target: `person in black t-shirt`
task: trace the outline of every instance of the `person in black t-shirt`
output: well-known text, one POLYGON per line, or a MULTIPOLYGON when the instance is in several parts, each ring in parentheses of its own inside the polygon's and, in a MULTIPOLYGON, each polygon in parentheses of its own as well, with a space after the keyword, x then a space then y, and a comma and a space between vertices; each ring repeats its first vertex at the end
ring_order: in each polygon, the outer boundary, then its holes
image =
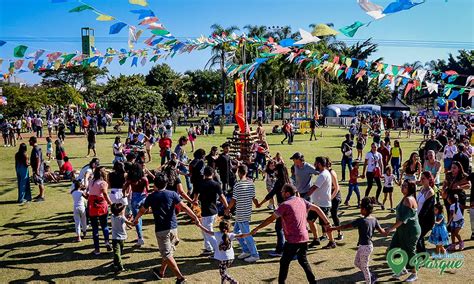
MULTIPOLYGON (((218 213, 217 203, 219 199, 225 208, 227 208, 228 204, 223 192, 219 183, 213 180, 214 171, 211 167, 207 166, 204 169, 204 179, 201 183, 201 186, 197 188, 194 193, 194 202, 200 201, 201 207, 202 225, 207 229, 213 233, 213 225, 218 213)), ((204 232, 203 231, 204 243, 204 249, 202 255, 212 255, 213 253, 212 239, 210 235, 204 232)))
POLYGON ((199 219, 189 207, 182 201, 177 193, 165 189, 168 183, 166 175, 162 173, 158 173, 155 177, 154 182, 154 191, 147 196, 133 222, 136 225, 144 213, 151 207, 155 225, 155 233, 157 240, 160 253, 162 257, 162 264, 160 269, 152 267, 152 271, 159 280, 164 277, 167 267, 169 266, 177 278, 176 283, 185 283, 185 279, 178 266, 173 256, 178 238, 178 225, 175 212, 175 206, 179 205, 182 210, 192 218, 197 226, 201 226, 199 219))
POLYGON ((95 158, 96 156, 96 152, 95 148, 96 140, 96 134, 94 130, 89 128, 87 137, 88 145, 88 152, 86 157, 89 157, 91 149, 93 151, 94 155, 95 158))
POLYGON ((220 180, 222 184, 222 190, 225 194, 229 194, 231 189, 235 183, 235 178, 232 171, 231 159, 229 154, 230 148, 230 144, 225 142, 222 146, 223 152, 219 156, 216 162, 216 167, 219 173, 220 180))
MULTIPOLYGON (((201 185, 199 184, 203 181, 204 177, 203 172, 205 165, 204 159, 205 155, 205 150, 201 149, 197 149, 194 153, 194 158, 191 162, 189 166, 190 179, 192 184, 193 184, 193 191, 197 189, 195 188, 201 185)), ((189 192, 188 194, 190 195, 193 193, 189 192)))

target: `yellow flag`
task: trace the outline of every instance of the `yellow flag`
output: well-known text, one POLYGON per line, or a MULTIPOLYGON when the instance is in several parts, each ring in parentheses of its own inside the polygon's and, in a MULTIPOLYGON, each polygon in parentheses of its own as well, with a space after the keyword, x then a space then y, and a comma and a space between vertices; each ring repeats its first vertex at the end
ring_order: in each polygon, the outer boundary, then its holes
POLYGON ((324 24, 319 24, 317 25, 316 25, 311 34, 314 36, 330 36, 337 35, 338 33, 337 31, 329 27, 328 25, 324 24))
POLYGON ((108 15, 102 14, 100 14, 96 19, 96 20, 101 21, 111 21, 115 19, 114 17, 108 15))
POLYGON ((131 4, 143 6, 145 7, 148 6, 147 0, 129 0, 130 5, 131 4))
POLYGON ((346 61, 345 62, 347 67, 351 67, 352 63, 352 62, 351 58, 346 58, 346 61))

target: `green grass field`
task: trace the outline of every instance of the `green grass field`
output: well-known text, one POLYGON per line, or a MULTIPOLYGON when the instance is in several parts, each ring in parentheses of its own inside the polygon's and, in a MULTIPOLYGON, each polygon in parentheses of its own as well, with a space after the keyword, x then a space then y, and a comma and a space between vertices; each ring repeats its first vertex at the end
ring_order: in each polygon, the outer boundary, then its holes
MULTIPOLYGON (((133 248, 136 232, 129 229, 125 250, 124 262, 127 272, 116 275, 109 266, 112 260, 112 253, 103 253, 98 257, 92 255, 93 245, 90 231, 83 243, 74 243, 74 226, 72 210, 72 199, 69 194, 69 183, 48 184, 46 188, 46 202, 30 203, 22 206, 16 205, 17 191, 13 156, 18 148, 0 148, 0 202, 1 206, 0 223, 0 282, 76 282, 105 281, 142 282, 155 280, 149 269, 161 263, 154 234, 152 215, 146 215, 144 222, 145 247, 133 248)), ((363 281, 363 275, 353 264, 357 242, 357 231, 347 231, 335 250, 323 250, 319 247, 309 251, 309 259, 318 280, 325 283, 363 281)), ((199 256, 202 246, 202 233, 181 215, 178 232, 181 240, 175 256, 180 268, 190 283, 218 283, 220 279, 216 262, 199 256)), ((318 129, 318 141, 309 142, 309 135, 296 135, 294 145, 280 145, 281 136, 268 135, 271 153, 281 152, 286 162, 290 163, 289 157, 296 151, 302 152, 311 164, 318 155, 329 156, 334 161, 334 166, 340 178, 340 145, 347 130, 332 128, 318 129)), ((268 253, 274 248, 276 240, 273 224, 256 234, 257 245, 262 259, 253 265, 236 259, 229 273, 242 283, 276 282, 279 266, 279 258, 268 258, 268 253)), ((461 269, 449 270, 442 275, 433 269, 422 269, 419 275, 420 283, 473 282, 472 273, 474 258, 473 253, 474 241, 467 241, 464 252, 464 265, 461 269)), ((392 273, 385 260, 385 251, 391 240, 377 234, 374 239, 375 250, 372 255, 371 268, 381 281, 388 281, 392 273)), ((75 168, 79 169, 88 162, 85 136, 68 137, 65 144, 65 148, 75 168)), ((98 135, 97 140, 98 153, 102 164, 111 167, 112 147, 114 135, 98 135)), ((196 147, 208 150, 214 145, 220 145, 234 128, 228 125, 225 130, 226 134, 197 138, 196 147)), ((296 261, 292 264, 287 283, 306 283, 306 277, 296 261)), ((406 158, 418 145, 422 136, 415 135, 410 139, 400 139, 406 158)), ((394 222, 394 214, 380 209, 373 213, 385 227, 394 222)), ((360 212, 354 207, 341 206, 342 223, 356 218, 360 212)), ((264 220, 271 212, 264 207, 253 210, 252 227, 264 220)), ((467 240, 470 236, 469 213, 465 212, 466 224, 462 232, 463 239, 467 240)), ((264 182, 257 181, 257 197, 260 201, 266 193, 264 182)), ((158 166, 158 151, 155 147, 153 151, 155 159, 148 167, 158 166)), ((395 187, 394 202, 398 203, 401 197, 400 189, 395 187)), ((184 132, 184 128, 180 128, 173 136, 174 142, 184 132)), ((165 283, 174 282, 174 276, 168 271, 165 283)), ((342 197, 347 195, 347 183, 342 183, 342 197)), ((233 245, 236 253, 240 253, 237 242, 233 245)), ((365 182, 360 185, 362 195, 365 190, 365 182)), ((45 139, 41 139, 42 148, 45 153, 45 139)), ((57 169, 56 161, 51 161, 52 168, 57 169)), ((33 196, 37 195, 37 188, 33 188, 33 196)), ((433 249, 432 245, 427 243, 427 247, 433 249)), ((356 201, 353 195, 352 204, 356 201)), ((271 129, 268 125, 267 132, 271 129)))

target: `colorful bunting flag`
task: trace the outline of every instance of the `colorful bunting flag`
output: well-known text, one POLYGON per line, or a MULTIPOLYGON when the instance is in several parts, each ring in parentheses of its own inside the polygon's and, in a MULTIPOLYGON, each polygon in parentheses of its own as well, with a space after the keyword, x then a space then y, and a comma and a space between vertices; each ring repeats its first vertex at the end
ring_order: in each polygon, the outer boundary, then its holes
POLYGON ((162 36, 170 34, 170 32, 166 30, 156 29, 152 30, 151 33, 155 35, 162 36))
POLYGON ((129 0, 130 5, 131 4, 143 6, 145 7, 149 5, 148 4, 146 0, 129 0))
POLYGON ((151 10, 139 9, 141 10, 131 10, 130 12, 135 14, 139 14, 139 15, 138 19, 140 20, 145 18, 146 17, 154 17, 155 15, 153 11, 151 10))
POLYGON ((425 0, 424 0, 421 2, 417 3, 413 3, 412 0, 396 0, 396 1, 389 4, 383 11, 384 14, 389 14, 399 12, 401 11, 410 9, 416 6, 425 2, 425 0))
POLYGON ((127 26, 127 24, 123 22, 119 22, 114 24, 110 27, 109 32, 109 34, 116 34, 120 32, 123 28, 127 26))
POLYGON ((0 40, 0 47, 6 44, 6 41, 0 40))
POLYGON ((26 51, 28 47, 24 45, 20 45, 14 48, 14 57, 24 57, 26 51))
POLYGON ((94 8, 88 5, 84 4, 85 5, 81 5, 70 10, 69 9, 69 13, 76 12, 81 12, 87 10, 94 10, 94 8))
POLYGON ((471 89, 469 93, 468 99, 472 98, 474 95, 474 89, 471 89))
POLYGON ((314 36, 333 36, 338 34, 338 32, 327 25, 325 24, 318 24, 316 26, 311 34, 314 36))
POLYGON ((363 26, 364 24, 358 21, 357 21, 351 25, 344 27, 338 30, 340 31, 340 32, 348 37, 353 37, 359 28, 363 26))
POLYGON ((96 20, 101 21, 110 21, 115 20, 115 18, 109 15, 104 14, 100 14, 99 12, 98 16, 99 15, 96 19, 96 20))
POLYGON ((412 83, 408 83, 405 89, 404 93, 404 97, 406 97, 409 91, 413 88, 414 84, 412 83))
POLYGON ((141 25, 146 25, 157 22, 159 19, 156 17, 146 17, 138 24, 141 25))
POLYGON ((321 40, 316 36, 314 36, 310 33, 300 28, 299 31, 301 38, 302 39, 298 41, 293 44, 304 44, 315 43, 321 40))

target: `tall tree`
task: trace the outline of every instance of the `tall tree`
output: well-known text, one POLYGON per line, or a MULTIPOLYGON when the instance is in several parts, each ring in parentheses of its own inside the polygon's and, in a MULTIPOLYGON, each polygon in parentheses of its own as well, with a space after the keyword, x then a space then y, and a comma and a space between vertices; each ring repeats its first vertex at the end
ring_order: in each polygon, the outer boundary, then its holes
MULTIPOLYGON (((222 106, 222 113, 225 114, 225 102, 226 95, 225 91, 226 89, 227 77, 225 71, 225 64, 227 56, 233 53, 231 46, 228 42, 221 42, 213 47, 211 51, 212 56, 211 57, 205 66, 210 68, 219 65, 221 73, 221 84, 222 106)), ((236 26, 232 26, 225 28, 218 24, 213 24, 211 27, 213 35, 220 36, 226 36, 231 34, 240 29, 236 26)))

